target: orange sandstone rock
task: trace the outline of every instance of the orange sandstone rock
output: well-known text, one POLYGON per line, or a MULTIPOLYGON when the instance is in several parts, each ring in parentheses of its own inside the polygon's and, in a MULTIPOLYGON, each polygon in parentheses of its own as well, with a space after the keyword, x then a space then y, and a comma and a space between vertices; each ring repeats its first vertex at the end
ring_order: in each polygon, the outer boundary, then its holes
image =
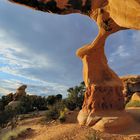
POLYGON ((137 92, 133 94, 131 98, 131 101, 139 101, 140 103, 140 92, 137 92))
POLYGON ((76 53, 78 57, 80 57, 83 63, 83 77, 85 84, 87 88, 85 94, 84 102, 82 108, 83 112, 92 113, 99 111, 108 110, 123 110, 124 108, 124 98, 122 92, 123 87, 122 82, 119 78, 109 67, 107 63, 107 60, 104 51, 104 45, 106 40, 109 35, 122 29, 124 28, 119 27, 109 16, 109 14, 105 11, 101 9, 98 9, 95 14, 93 11, 93 19, 95 19, 97 23, 99 28, 99 32, 95 40, 90 44, 78 49, 76 53))
POLYGON ((126 103, 130 101, 130 100, 133 95, 134 94, 138 92, 140 92, 140 75, 128 75, 126 76, 122 76, 120 77, 123 83, 123 87, 124 87, 123 93, 125 97, 125 101, 126 103))
MULTIPOLYGON (((127 23, 128 19, 120 16, 124 16, 124 13, 127 18, 128 10, 124 11, 124 9, 119 9, 119 8, 115 11, 113 11, 113 7, 114 6, 110 7, 113 2, 115 3, 116 1, 108 1, 108 3, 105 1, 94 1, 93 7, 93 11, 91 12, 90 17, 95 20, 98 26, 99 30, 99 32, 96 38, 92 43, 77 50, 77 56, 80 57, 83 63, 83 78, 85 82, 87 88, 82 109, 79 114, 78 119, 78 120, 80 124, 94 125, 96 126, 94 128, 98 127, 101 123, 96 123, 102 118, 95 116, 96 112, 100 112, 110 110, 115 111, 124 109, 124 98, 122 92, 123 86, 121 81, 117 75, 108 67, 107 60, 104 53, 104 46, 106 38, 111 34, 124 29, 126 29, 121 27, 140 29, 139 28, 140 19, 136 19, 134 20, 138 22, 138 24, 133 24, 134 21, 127 23), (117 15, 118 14, 122 13, 121 14, 123 15, 117 15), (86 115, 88 116, 86 121, 86 115), (93 115, 95 117, 89 117, 93 115), (119 21, 119 16, 121 21, 119 21), (111 14, 113 15, 115 16, 111 16, 111 14), (118 16, 117 18, 115 14, 118 16), (122 27, 120 26, 118 25, 122 25, 122 27)), ((117 117, 117 119, 113 119, 112 123, 114 124, 120 120, 118 126, 122 127, 123 125, 124 127, 127 125, 124 125, 122 120, 123 120, 121 115, 121 117, 117 117)), ((121 1, 117 1, 118 5, 123 4, 121 1)), ((139 17, 140 13, 140 12, 136 12, 138 13, 135 15, 139 17)), ((128 5, 123 6, 127 8, 128 5)), ((129 21, 131 17, 128 16, 129 21)), ((132 17, 134 18, 134 14, 132 17)), ((122 7, 123 5, 119 6, 122 7)), ((106 114, 106 112, 103 113, 106 114)))
POLYGON ((100 120, 95 123, 92 127, 93 129, 98 130, 104 132, 114 133, 118 133, 123 131, 124 133, 127 129, 128 131, 131 127, 129 126, 133 126, 134 122, 134 120, 130 114, 124 111, 114 111, 110 112, 102 112, 94 114, 93 118, 95 118, 95 115, 97 118, 97 116, 100 117, 100 120))
POLYGON ((108 4, 108 10, 107 10, 110 14, 110 15, 116 23, 120 26, 132 29, 135 29, 140 30, 140 0, 107 0, 109 1, 108 4))
POLYGON ((15 94, 14 95, 14 100, 16 100, 16 101, 20 99, 21 97, 26 96, 26 91, 25 90, 27 87, 27 85, 23 85, 18 88, 17 89, 15 94))
POLYGON ((92 12, 97 10, 100 9, 104 9, 110 16, 115 22, 117 24, 121 27, 140 30, 140 0, 8 0, 8 1, 24 5, 36 10, 40 10, 44 12, 50 12, 58 14, 62 14, 77 13, 85 14, 89 16, 92 12))

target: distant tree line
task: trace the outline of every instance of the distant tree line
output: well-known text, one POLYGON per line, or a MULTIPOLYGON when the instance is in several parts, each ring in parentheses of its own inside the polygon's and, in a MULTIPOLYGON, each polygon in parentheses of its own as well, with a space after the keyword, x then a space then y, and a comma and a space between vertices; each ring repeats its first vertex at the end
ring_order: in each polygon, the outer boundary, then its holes
POLYGON ((26 95, 19 98, 18 105, 17 103, 16 107, 11 107, 13 106, 8 104, 13 101, 13 96, 15 96, 11 93, 0 98, 0 126, 4 128, 4 124, 8 123, 13 117, 15 117, 20 114, 27 114, 27 113, 35 111, 48 110, 47 113, 48 113, 47 117, 50 118, 54 119, 60 117, 61 119, 63 115, 64 117, 64 113, 61 111, 64 110, 66 108, 69 110, 73 110, 77 108, 80 109, 81 109, 82 106, 85 89, 85 87, 84 82, 81 82, 79 86, 72 87, 67 90, 68 94, 67 98, 65 98, 63 99, 61 94, 53 95, 47 96, 49 97, 45 97, 34 95, 26 95))

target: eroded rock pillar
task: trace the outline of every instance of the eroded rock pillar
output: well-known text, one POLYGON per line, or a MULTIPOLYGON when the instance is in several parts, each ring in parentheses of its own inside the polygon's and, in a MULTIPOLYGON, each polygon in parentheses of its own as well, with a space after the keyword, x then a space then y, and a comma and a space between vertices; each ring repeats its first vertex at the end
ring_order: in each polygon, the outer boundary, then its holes
POLYGON ((83 66, 83 78, 86 86, 86 90, 83 104, 82 109, 79 114, 78 119, 79 123, 82 124, 86 123, 88 116, 97 112, 114 110, 113 111, 123 110, 124 108, 124 98, 122 92, 123 86, 122 82, 115 72, 113 72, 108 65, 106 56, 105 55, 104 48, 105 42, 108 36, 113 33, 116 32, 122 28, 118 26, 114 23, 112 19, 109 18, 108 14, 101 9, 98 10, 96 17, 96 21, 98 25, 99 29, 99 32, 95 40, 90 44, 86 45, 83 47, 77 50, 76 54, 82 60, 83 66))

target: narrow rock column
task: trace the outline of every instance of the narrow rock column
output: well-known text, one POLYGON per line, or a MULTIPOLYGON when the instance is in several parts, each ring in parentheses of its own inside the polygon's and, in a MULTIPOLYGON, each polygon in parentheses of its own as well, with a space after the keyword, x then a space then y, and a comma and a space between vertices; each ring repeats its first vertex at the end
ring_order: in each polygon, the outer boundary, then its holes
MULTIPOLYGON (((105 42, 106 40, 109 35, 122 29, 122 28, 117 25, 109 16, 103 9, 98 9, 98 11, 96 11, 96 21, 98 25, 99 28, 99 32, 95 40, 90 44, 86 45, 83 47, 77 50, 76 54, 82 60, 83 64, 83 78, 86 86, 86 90, 83 104, 82 109, 79 114, 78 116, 78 120, 80 124, 82 124, 86 123, 86 120, 88 116, 96 112, 102 111, 119 110, 123 110, 124 108, 124 98, 122 92, 123 86, 122 82, 119 78, 109 67, 107 63, 107 59, 105 55, 104 48, 105 42)), ((95 20, 95 13, 93 17, 95 20)))

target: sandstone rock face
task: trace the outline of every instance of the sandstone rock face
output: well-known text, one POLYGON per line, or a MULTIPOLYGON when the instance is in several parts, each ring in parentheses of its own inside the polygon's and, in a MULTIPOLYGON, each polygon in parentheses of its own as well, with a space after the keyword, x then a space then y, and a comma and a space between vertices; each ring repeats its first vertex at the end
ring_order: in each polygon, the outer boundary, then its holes
POLYGON ((91 14, 91 16, 96 22, 98 26, 99 30, 99 32, 95 40, 90 44, 86 45, 83 47, 77 50, 77 56, 82 60, 83 64, 83 77, 85 84, 87 88, 85 94, 84 102, 82 107, 82 111, 89 114, 93 114, 96 112, 106 110, 123 110, 124 108, 124 98, 122 92, 123 86, 122 82, 119 78, 109 67, 107 63, 107 60, 104 51, 104 45, 106 40, 109 35, 123 29, 124 28, 120 27, 110 18, 108 13, 102 9, 98 9, 91 14))
POLYGON ((122 132, 123 131, 130 129, 129 127, 131 127, 133 125, 134 121, 132 117, 129 113, 123 112, 112 112, 109 114, 105 112, 102 114, 106 114, 106 116, 104 115, 98 115, 102 118, 99 121, 94 124, 92 128, 96 130, 99 130, 103 132, 114 133, 122 132))
POLYGON ((140 0, 108 0, 108 5, 107 10, 110 14, 110 15, 115 22, 120 26, 132 29, 135 29, 140 30, 140 0))
MULTIPOLYGON (((124 1, 114 1, 109 0, 108 2, 104 1, 94 1, 93 8, 92 12, 90 13, 90 17, 95 20, 98 26, 99 30, 99 32, 96 38, 92 43, 85 46, 77 50, 77 56, 82 60, 83 64, 83 78, 87 89, 85 93, 84 103, 83 104, 82 109, 79 114, 78 119, 79 123, 82 124, 93 125, 93 128, 100 128, 101 131, 100 125, 101 126, 113 130, 112 128, 126 128, 126 124, 129 122, 125 122, 123 117, 125 117, 125 115, 120 117, 119 115, 117 118, 112 117, 107 118, 103 118, 99 116, 97 118, 97 112, 101 112, 105 110, 108 111, 116 111, 120 110, 120 111, 124 109, 124 98, 122 93, 123 85, 121 81, 117 75, 110 69, 107 63, 107 60, 104 53, 104 45, 107 38, 111 34, 124 29, 126 29, 121 27, 124 27, 128 28, 132 25, 134 25, 133 27, 138 27, 139 30, 139 23, 135 25, 134 23, 130 22, 127 24, 128 20, 130 20, 130 19, 129 15, 127 20, 127 17, 128 11, 121 8, 125 3, 123 3, 124 1), (112 6, 114 2, 118 4, 116 8, 112 6), (86 116, 88 116, 86 121, 86 116)), ((135 20, 140 21, 140 18, 135 20)), ((135 15, 138 16, 140 13, 139 13, 135 15)), ((125 5, 125 9, 128 5, 125 5)), ((136 89, 137 88, 133 86, 133 88, 135 88, 136 89)))
POLYGON ((98 9, 103 9, 108 13, 109 13, 110 16, 115 22, 117 24, 121 27, 123 27, 127 28, 140 30, 140 1, 138 0, 92 0, 91 5, 91 11, 96 11, 98 9))
POLYGON ((34 1, 28 0, 9 0, 7 1, 13 2, 24 5, 36 10, 40 10, 44 12, 50 12, 60 14, 79 13, 85 14, 90 16, 90 13, 97 10, 98 9, 104 9, 117 24, 121 27, 129 28, 132 29, 136 29, 140 30, 140 0, 52 0, 54 1, 48 0, 32 0, 34 1))
POLYGON ((21 97, 26 96, 26 94, 25 90, 27 87, 27 85, 23 85, 19 87, 19 89, 18 87, 14 96, 14 99, 15 101, 20 99, 21 97))
POLYGON ((129 101, 134 93, 136 92, 140 92, 140 75, 130 75, 128 76, 124 76, 120 77, 123 83, 124 87, 123 93, 125 97, 126 102, 130 102, 129 101))
POLYGON ((93 112, 105 110, 120 110, 124 109, 124 98, 122 94, 122 89, 121 85, 120 87, 115 85, 109 86, 95 86, 93 83, 92 85, 88 87, 85 93, 84 103, 83 104, 82 108, 87 112, 93 112))

